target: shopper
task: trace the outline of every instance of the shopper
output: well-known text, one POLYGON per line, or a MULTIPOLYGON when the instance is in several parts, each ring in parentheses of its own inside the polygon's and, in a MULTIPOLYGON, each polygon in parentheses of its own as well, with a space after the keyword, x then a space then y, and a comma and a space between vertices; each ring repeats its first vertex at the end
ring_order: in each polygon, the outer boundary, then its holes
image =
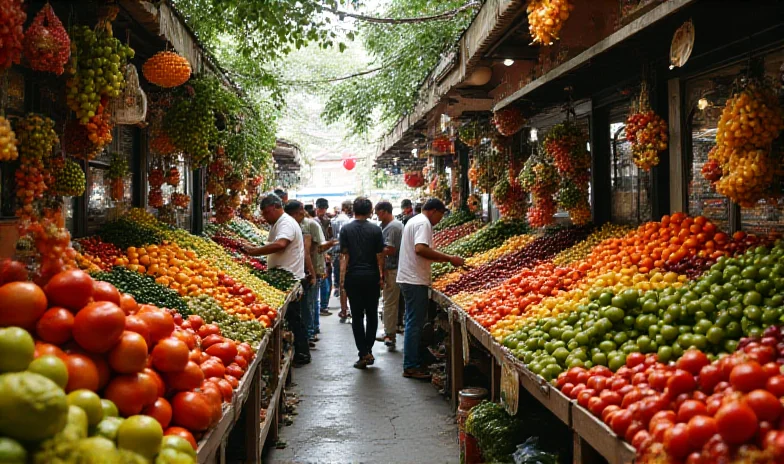
MULTIPOLYGON (((282 200, 276 195, 271 193, 261 197, 260 206, 262 216, 271 227, 269 232, 267 245, 258 247, 247 244, 243 247, 245 252, 251 256, 268 255, 267 261, 269 269, 280 268, 287 270, 293 274, 296 279, 305 282, 305 253, 302 232, 295 219, 284 212, 282 200)), ((306 331, 302 321, 301 298, 290 301, 285 318, 294 337, 295 356, 293 360, 296 367, 309 363, 311 359, 306 331)))
POLYGON ((354 368, 363 369, 375 362, 372 353, 378 322, 377 312, 380 293, 383 285, 384 247, 382 231, 378 226, 368 221, 372 211, 372 202, 364 197, 358 197, 353 204, 355 220, 345 224, 340 232, 341 270, 341 286, 350 301, 352 312, 352 329, 358 352, 359 360, 354 364, 354 368))
POLYGON ((375 211, 382 225, 382 231, 385 248, 384 249, 385 260, 384 269, 384 286, 382 292, 384 334, 375 340, 384 342, 386 346, 393 350, 396 346, 396 334, 398 326, 398 313, 400 297, 400 289, 397 283, 397 274, 398 262, 403 230, 403 224, 394 218, 392 204, 386 201, 381 201, 375 205, 375 211))
POLYGON ((395 217, 405 226, 409 219, 414 216, 413 209, 413 202, 409 199, 403 199, 401 205, 402 213, 395 217))
POLYGON ((289 199, 288 197, 288 193, 284 190, 280 188, 276 189, 275 189, 273 193, 278 196, 281 200, 284 206, 288 203, 289 199))
POLYGON ((296 200, 292 200, 285 204, 284 209, 285 213, 292 217, 300 226, 303 238, 305 269, 306 278, 303 282, 303 300, 301 304, 301 310, 302 322, 305 328, 308 338, 310 347, 315 347, 315 324, 313 312, 313 308, 315 305, 315 297, 317 290, 317 272, 315 268, 313 249, 318 249, 318 245, 323 241, 320 240, 320 227, 307 217, 303 204, 296 200))
MULTIPOLYGON (((330 296, 333 284, 332 269, 332 260, 330 254, 324 254, 326 268, 325 271, 325 277, 320 283, 319 306, 321 316, 329 316, 333 314, 328 311, 330 296)), ((323 198, 316 199, 316 218, 320 225, 325 238, 330 242, 335 238, 331 226, 331 220, 328 215, 329 204, 327 199, 323 198)))
POLYGON ((312 290, 312 304, 310 305, 311 315, 311 324, 309 327, 310 342, 317 342, 320 331, 320 317, 319 300, 320 284, 326 277, 326 269, 325 252, 338 243, 334 240, 327 241, 324 236, 321 226, 313 217, 306 216, 303 222, 303 232, 311 239, 309 250, 311 260, 316 278, 315 286, 312 290))
POLYGON ((428 290, 431 283, 431 262, 448 262, 457 267, 464 265, 463 258, 442 253, 432 248, 433 227, 443 218, 446 208, 440 199, 430 199, 423 205, 422 213, 411 218, 404 228, 399 259, 397 281, 401 288, 406 304, 404 347, 403 376, 408 378, 429 379, 431 374, 421 366, 419 347, 421 334, 428 311, 429 301, 428 290))
MULTIPOLYGON (((337 239, 339 244, 334 248, 332 253, 333 263, 333 282, 340 282, 340 261, 341 259, 340 234, 342 227, 350 221, 353 214, 353 203, 347 200, 342 202, 341 207, 341 213, 336 216, 331 222, 331 224, 335 239, 337 239)), ((335 291, 335 296, 340 298, 340 311, 338 315, 342 323, 345 323, 350 314, 348 306, 348 302, 339 285, 337 285, 335 291)))

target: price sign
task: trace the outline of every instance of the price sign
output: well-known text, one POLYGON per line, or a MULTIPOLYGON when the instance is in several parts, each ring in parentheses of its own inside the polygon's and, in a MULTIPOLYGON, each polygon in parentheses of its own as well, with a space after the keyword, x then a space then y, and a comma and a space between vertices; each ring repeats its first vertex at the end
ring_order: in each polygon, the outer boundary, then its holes
POLYGON ((501 379, 501 403, 509 415, 515 415, 518 409, 519 391, 519 382, 518 371, 514 368, 513 364, 505 360, 502 362, 501 379))

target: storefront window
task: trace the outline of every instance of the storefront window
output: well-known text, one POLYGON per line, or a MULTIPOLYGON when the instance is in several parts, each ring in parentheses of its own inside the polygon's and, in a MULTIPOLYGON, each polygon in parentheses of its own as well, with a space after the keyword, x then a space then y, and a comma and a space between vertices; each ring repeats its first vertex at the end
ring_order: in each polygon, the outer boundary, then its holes
POLYGON ((611 222, 621 224, 640 224, 651 220, 652 212, 650 198, 651 194, 650 175, 646 172, 639 169, 633 162, 630 142, 626 141, 625 126, 625 117, 623 112, 612 118, 609 132, 611 155, 610 159, 611 177, 611 222))

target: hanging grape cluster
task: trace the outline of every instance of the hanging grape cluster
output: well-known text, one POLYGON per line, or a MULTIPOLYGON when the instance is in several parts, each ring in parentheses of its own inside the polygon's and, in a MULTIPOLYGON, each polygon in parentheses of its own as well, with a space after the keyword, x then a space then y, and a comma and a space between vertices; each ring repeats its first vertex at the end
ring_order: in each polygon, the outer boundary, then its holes
POLYGON ((76 162, 69 159, 65 159, 63 165, 58 169, 53 172, 54 180, 53 194, 63 196, 80 196, 85 192, 86 182, 85 174, 80 165, 76 162))
POLYGON ((20 160, 20 167, 15 171, 16 193, 20 207, 17 211, 17 216, 23 218, 32 218, 35 213, 33 206, 33 201, 42 199, 47 187, 47 178, 50 174, 45 168, 44 161, 50 157, 54 147, 59 141, 54 129, 54 121, 49 118, 34 114, 30 114, 17 122, 15 129, 18 139, 18 149, 20 160))
POLYGON ((9 120, 4 117, 0 116, 0 161, 12 161, 18 159, 17 141, 15 133, 12 128, 9 120))
POLYGON ((2 0, 0 3, 0 36, 0 72, 9 68, 13 65, 20 63, 23 47, 24 30, 23 27, 27 17, 22 0, 2 0))
POLYGON ((591 217, 588 196, 588 188, 590 180, 590 170, 591 158, 587 148, 587 135, 571 121, 566 121, 565 123, 554 126, 545 137, 544 150, 556 169, 560 178, 557 196, 557 205, 569 212, 572 222, 578 226, 589 222, 591 217))

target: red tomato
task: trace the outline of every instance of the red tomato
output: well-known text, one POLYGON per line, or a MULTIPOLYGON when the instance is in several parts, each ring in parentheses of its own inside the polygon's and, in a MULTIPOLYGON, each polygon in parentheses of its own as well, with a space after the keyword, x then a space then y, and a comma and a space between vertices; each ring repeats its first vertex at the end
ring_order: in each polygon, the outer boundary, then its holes
POLYGON ((147 344, 143 337, 137 333, 129 331, 124 331, 118 343, 113 347, 109 353, 108 359, 109 365, 115 372, 128 374, 140 372, 145 368, 147 362, 148 350, 147 344))
POLYGON ((722 406, 716 414, 715 418, 718 431, 721 436, 727 443, 735 445, 743 444, 753 437, 757 430, 758 424, 758 419, 753 410, 745 403, 738 401, 732 401, 722 406))
POLYGON ((190 443, 194 450, 197 450, 198 447, 196 441, 191 432, 184 428, 180 427, 168 427, 164 432, 164 436, 172 435, 179 436, 185 439, 190 443))
POLYGON ((661 370, 655 370, 648 375, 648 382, 651 386, 653 388, 659 391, 664 391, 668 380, 670 378, 671 374, 661 370))
POLYGON ((608 405, 616 405, 620 406, 622 402, 622 396, 617 392, 610 390, 605 390, 600 393, 599 397, 608 405))
POLYGON ((80 270, 69 270, 57 274, 46 284, 45 291, 50 305, 55 306, 60 306, 75 312, 79 311, 88 304, 93 294, 94 281, 88 274, 80 270))
POLYGON ((109 302, 95 302, 84 307, 76 316, 74 320, 73 335, 76 342, 87 351, 95 353, 104 353, 110 350, 119 340, 125 328, 125 314, 116 304, 109 302))
POLYGON ((173 390, 182 391, 192 390, 200 386, 204 379, 204 374, 198 365, 192 361, 188 361, 184 370, 176 372, 167 372, 163 373, 163 377, 167 386, 173 390))
POLYGON ((610 377, 613 375, 611 370, 608 367, 600 365, 598 365, 593 367, 588 371, 590 375, 597 375, 605 377, 610 377))
POLYGON ((170 424, 172 417, 172 408, 170 403, 164 398, 159 397, 152 405, 149 405, 143 409, 142 414, 155 418, 161 425, 161 427, 165 429, 170 424))
POLYGON ((695 376, 700 373, 700 370, 705 366, 709 365, 710 361, 707 356, 701 351, 697 349, 690 349, 685 351, 681 358, 676 363, 676 368, 684 370, 695 376))
POLYGON ((215 334, 216 335, 220 335, 221 333, 220 329, 217 325, 213 324, 206 324, 201 326, 198 331, 198 335, 202 337, 202 338, 206 338, 207 336, 215 334))
POLYGON ((148 326, 150 333, 150 341, 153 345, 160 340, 171 336, 175 326, 172 316, 166 311, 161 309, 148 306, 143 306, 137 314, 148 326))
POLYGON ((699 401, 690 399, 683 402, 678 409, 677 416, 677 421, 685 423, 689 421, 693 417, 699 415, 708 415, 707 409, 705 404, 699 401))
POLYGON ((120 300, 120 308, 124 311, 126 315, 131 315, 135 314, 138 310, 139 306, 134 297, 130 294, 122 293, 120 300))
POLYGON ((730 384, 737 390, 743 392, 749 392, 756 389, 764 388, 767 379, 763 370, 759 363, 755 361, 749 361, 736 365, 732 370, 730 376, 730 384))
POLYGON ((210 378, 214 377, 221 378, 225 375, 225 367, 221 360, 213 357, 204 362, 200 366, 206 378, 210 378))
POLYGON ((781 374, 780 365, 776 362, 768 362, 762 366, 764 374, 768 378, 781 374))
POLYGON ((68 356, 63 350, 56 346, 48 343, 44 343, 36 340, 35 345, 34 357, 37 358, 41 356, 48 355, 52 355, 56 356, 65 362, 67 360, 68 356))
POLYGON ((198 332, 198 331, 203 324, 204 326, 204 321, 202 317, 198 315, 189 315, 187 319, 188 323, 189 321, 193 330, 198 332))
POLYGON ((617 392, 622 388, 627 385, 628 385, 628 381, 624 378, 616 378, 612 380, 611 387, 610 387, 612 390, 617 392))
POLYGON ((650 434, 654 437, 655 441, 660 442, 664 442, 664 435, 666 431, 675 426, 674 422, 669 422, 662 420, 654 423, 652 421, 649 426, 649 430, 650 434))
POLYGON ((621 405, 622 408, 628 408, 632 404, 636 403, 641 400, 643 396, 640 390, 636 388, 633 389, 623 397, 621 405))
POLYGON ((189 351, 187 346, 184 342, 172 337, 160 340, 153 349, 151 354, 153 366, 160 372, 178 372, 184 370, 189 360, 189 351))
POLYGON ((568 396, 572 399, 577 399, 579 395, 586 387, 583 383, 576 385, 575 386, 572 390, 570 395, 568 396))
POLYGON ((622 409, 614 413, 610 426, 612 429, 618 436, 623 437, 631 424, 632 420, 632 414, 629 410, 622 409))
POLYGON ((706 404, 708 415, 714 416, 718 410, 723 404, 723 396, 718 396, 715 394, 707 399, 706 404))
POLYGON ((665 449, 670 455, 679 459, 685 458, 693 449, 689 439, 687 424, 679 423, 664 432, 664 441, 663 441, 665 449))
POLYGON ((766 389, 779 398, 784 397, 784 375, 776 375, 768 379, 766 383, 766 389))
MULTIPOLYGON (((235 363, 230 363, 226 368, 226 374, 235 377, 240 380, 244 374, 244 370, 239 366, 235 363)), ((595 396, 596 392, 594 391, 590 391, 591 395, 595 396)), ((591 389, 585 389, 582 393, 589 391, 591 389)))
POLYGON ((684 370, 677 369, 667 381, 667 385, 666 390, 671 397, 675 397, 683 393, 689 393, 694 390, 696 386, 696 382, 692 374, 684 370))
POLYGON ((759 389, 751 392, 746 395, 745 400, 746 404, 752 409, 759 420, 774 422, 782 415, 782 405, 779 399, 773 394, 767 390, 759 389))
POLYGON ((244 342, 237 345, 238 354, 246 359, 250 363, 255 357, 255 353, 252 347, 248 343, 244 342))
POLYGON ((717 424, 713 417, 702 415, 695 415, 688 422, 688 431, 689 439, 693 442, 696 449, 699 449, 703 447, 705 443, 718 432, 717 424))
POLYGON ((194 333, 190 331, 186 330, 181 330, 177 329, 172 333, 172 337, 180 340, 185 343, 189 350, 196 348, 196 342, 194 333))
POLYGON ((244 357, 237 355, 239 356, 235 356, 234 361, 234 363, 240 366, 240 367, 243 371, 247 370, 248 366, 248 362, 244 357))
POLYGON ((776 357, 776 352, 772 346, 759 346, 747 351, 748 357, 762 365, 775 361, 776 357))
POLYGON ((120 293, 115 286, 107 282, 99 281, 95 281, 93 288, 93 297, 94 301, 107 301, 116 304, 118 307, 121 306, 121 297, 120 293))
POLYGON ((602 412, 602 416, 601 414, 602 420, 603 422, 609 425, 609 418, 612 413, 621 410, 620 406, 614 405, 608 405, 602 412))
POLYGON ((561 391, 566 397, 570 396, 571 392, 574 387, 574 384, 570 383, 566 383, 561 387, 561 391))
POLYGON ((125 317, 125 330, 128 331, 134 332, 142 336, 149 347, 150 345, 150 332, 149 328, 144 320, 134 315, 130 315, 125 317))
POLYGON ((93 391, 97 391, 99 386, 99 375, 98 370, 95 364, 89 357, 79 354, 71 354, 66 357, 65 361, 68 372, 68 382, 65 388, 66 393, 79 389, 87 389, 93 391))
POLYGON ((650 440, 651 436, 648 432, 644 430, 639 430, 634 436, 631 443, 634 448, 638 450, 642 449, 646 442, 650 440))
POLYGON ((723 380, 721 369, 716 365, 710 364, 701 368, 698 378, 698 383, 700 390, 706 393, 712 393, 716 385, 723 380))
POLYGON ((652 425, 657 422, 662 421, 672 423, 676 421, 677 417, 675 412, 671 410, 662 410, 655 413, 651 418, 649 423, 652 425))
POLYGON ((632 368, 636 366, 644 363, 645 359, 645 355, 638 352, 629 353, 626 358, 626 367, 632 368))
POLYGON ((231 385, 235 389, 239 387, 239 379, 227 373, 224 377, 231 385))
POLYGON ((219 378, 216 382, 223 396, 223 400, 226 402, 230 402, 232 399, 234 390, 232 386, 229 381, 224 378, 219 378))
POLYGON ((640 405, 637 414, 635 414, 635 420, 640 421, 643 425, 647 427, 653 417, 664 409, 668 405, 668 401, 663 397, 658 395, 654 395, 643 399, 638 404, 640 405))
POLYGON ((202 431, 206 430, 210 427, 212 420, 212 408, 208 399, 204 394, 190 391, 177 393, 173 398, 171 404, 173 413, 172 422, 177 425, 192 431, 202 431))
POLYGON ((224 342, 225 338, 220 335, 216 334, 211 334, 203 338, 200 345, 201 349, 205 350, 213 345, 218 344, 224 342))
POLYGON ((608 403, 604 402, 600 397, 593 396, 588 401, 587 407, 591 413, 598 417, 601 417, 601 414, 608 403))
POLYGON ((144 407, 153 404, 157 398, 156 386, 154 380, 150 377, 142 373, 136 373, 116 376, 110 380, 104 391, 103 396, 115 403, 121 415, 124 417, 140 414, 144 407))
POLYGON ((156 392, 158 397, 162 397, 164 395, 166 387, 163 380, 158 372, 154 370, 149 368, 144 368, 143 373, 149 376, 153 381, 156 387, 156 392))
POLYGON ((212 356, 218 357, 227 366, 231 364, 238 353, 236 345, 232 340, 225 340, 224 342, 211 345, 206 348, 206 353, 212 356))
POLYGON ((17 326, 30 331, 35 328, 36 323, 40 317, 44 314, 47 309, 47 298, 43 291, 35 284, 31 282, 11 282, 4 285, 0 286, 0 327, 17 326))
POLYGON ((28 273, 24 264, 20 262, 6 258, 0 262, 0 285, 7 283, 21 281, 28 281, 28 273))
POLYGON ((62 345, 71 339, 74 320, 73 314, 65 308, 57 307, 53 307, 43 313, 36 325, 36 333, 40 339, 46 342, 62 345))

